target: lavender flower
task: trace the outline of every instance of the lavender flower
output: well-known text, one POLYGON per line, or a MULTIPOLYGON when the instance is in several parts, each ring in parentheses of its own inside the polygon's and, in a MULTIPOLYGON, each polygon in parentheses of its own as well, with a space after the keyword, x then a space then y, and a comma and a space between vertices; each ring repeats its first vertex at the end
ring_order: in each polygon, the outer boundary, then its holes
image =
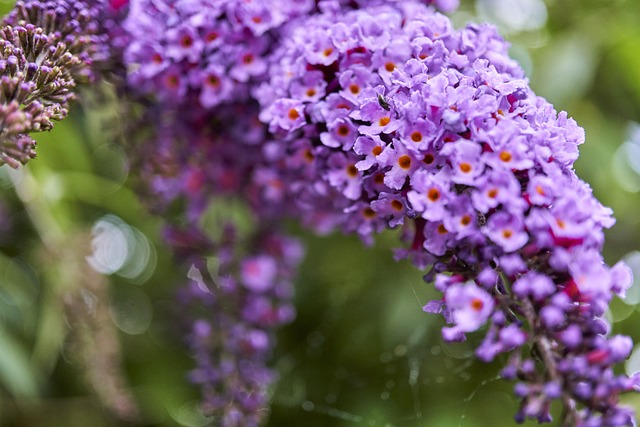
POLYGON ((91 67, 94 63, 105 58, 104 37, 99 35, 96 19, 99 9, 86 2, 48 2, 31 1, 17 3, 12 13, 5 17, 0 30, 0 69, 2 73, 0 97, 0 165, 7 164, 15 168, 35 157, 35 142, 27 133, 52 129, 55 120, 61 120, 67 115, 70 102, 76 98, 76 85, 96 79, 91 67))

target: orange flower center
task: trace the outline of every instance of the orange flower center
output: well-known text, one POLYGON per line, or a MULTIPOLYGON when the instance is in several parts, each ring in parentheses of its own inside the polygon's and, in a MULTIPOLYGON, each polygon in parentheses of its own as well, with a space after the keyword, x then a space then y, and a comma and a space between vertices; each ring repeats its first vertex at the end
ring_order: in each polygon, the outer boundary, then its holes
POLYGON ((342 136, 343 137, 349 135, 349 127, 345 125, 340 125, 337 130, 338 135, 342 136))
POLYGON ((295 120, 299 118, 300 116, 299 112, 294 108, 291 108, 288 112, 288 116, 290 120, 295 120))
POLYGON ((434 155, 430 153, 429 153, 424 156, 423 161, 425 164, 429 165, 433 163, 435 159, 434 155))
POLYGON ((464 173, 468 173, 472 170, 472 166, 468 163, 466 162, 462 162, 461 164, 460 162, 459 169, 464 173))
POLYGON ((502 162, 507 162, 511 161, 512 157, 511 153, 507 151, 502 151, 499 155, 500 160, 504 161, 502 162))
POLYGON ((440 193, 438 189, 436 188, 432 188, 428 191, 427 196, 430 201, 435 202, 440 199, 440 193))
POLYGON ((303 154, 304 158, 308 161, 310 162, 314 160, 314 155, 310 149, 306 149, 303 154))
POLYGON ((378 156, 383 150, 381 146, 374 146, 371 152, 374 156, 378 156))
POLYGON ((175 75, 170 75, 166 77, 166 82, 169 87, 173 89, 177 88, 179 85, 179 78, 175 75))
POLYGON ((368 207, 363 210, 363 214, 365 218, 370 219, 374 218, 376 217, 376 213, 369 207, 368 207))
POLYGON ((505 239, 507 239, 511 238, 513 234, 512 230, 508 229, 506 229, 502 231, 502 234, 505 239))
POLYGON ((392 62, 387 62, 385 65, 385 67, 386 71, 391 72, 395 69, 395 64, 392 62))
POLYGON ((347 175, 352 178, 355 178, 358 174, 358 170, 354 164, 351 164, 347 166, 347 175))
POLYGON ((423 137, 420 131, 414 131, 410 136, 412 141, 416 143, 418 143, 422 141, 423 137))
POLYGON ((440 224, 437 229, 437 232, 442 235, 448 233, 448 231, 443 224, 440 224))
POLYGON ((403 169, 409 169, 411 166, 411 158, 407 155, 403 155, 399 157, 398 162, 399 166, 403 169))
POLYGON ((403 206, 401 202, 397 200, 392 200, 391 203, 392 208, 397 211, 401 211, 403 208, 403 206))
POLYGON ((473 298, 470 303, 471 307, 474 311, 479 311, 483 309, 484 304, 482 300, 478 298, 473 298))
POLYGON ((316 90, 312 88, 308 88, 310 89, 307 89, 306 94, 308 97, 312 97, 316 94, 316 90))
POLYGON ((487 196, 492 199, 495 199, 497 197, 498 193, 498 189, 492 188, 494 189, 490 189, 487 193, 487 196))
POLYGON ((378 124, 379 122, 379 126, 385 126, 390 123, 391 120, 390 117, 386 116, 381 118, 380 117, 378 124))
POLYGON ((193 39, 189 36, 184 36, 181 40, 181 45, 186 48, 191 47, 193 44, 193 39))
POLYGON ((461 218, 460 222, 463 226, 467 226, 471 223, 471 219, 470 215, 465 215, 461 218))
POLYGON ((359 85, 355 84, 351 84, 349 87, 349 89, 351 92, 351 93, 355 95, 359 93, 360 92, 360 88, 359 85))

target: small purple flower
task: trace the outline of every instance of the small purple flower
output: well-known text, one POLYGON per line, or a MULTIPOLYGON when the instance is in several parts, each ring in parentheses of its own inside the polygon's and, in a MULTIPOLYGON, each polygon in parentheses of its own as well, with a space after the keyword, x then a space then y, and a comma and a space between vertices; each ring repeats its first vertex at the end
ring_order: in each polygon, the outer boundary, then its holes
MULTIPOLYGON (((441 172, 434 175, 423 170, 419 170, 411 176, 411 184, 412 190, 408 192, 407 197, 413 209, 424 218, 429 221, 440 221, 445 219, 449 214, 446 209, 448 203, 452 197, 449 190, 448 172, 441 172)), ((471 223, 471 217, 467 222, 471 223)))
POLYGON ((424 228, 424 238, 423 247, 432 254, 438 256, 444 255, 454 241, 455 236, 449 232, 443 222, 437 222, 427 222, 424 228))
POLYGON ((233 88, 233 84, 226 76, 225 70, 221 67, 215 64, 211 64, 206 69, 202 70, 197 69, 192 71, 190 78, 192 83, 202 87, 199 99, 202 106, 206 108, 212 107, 230 98, 233 88))
POLYGON ((361 136, 357 138, 354 147, 354 152, 361 156, 365 156, 365 158, 356 163, 357 170, 366 171, 372 168, 373 166, 378 164, 378 158, 387 146, 378 136, 361 136))
POLYGON ((455 142, 448 143, 441 149, 440 154, 449 157, 452 169, 452 181, 458 184, 463 184, 473 186, 480 175, 484 170, 484 165, 480 159, 480 155, 482 150, 479 144, 471 141, 461 139, 455 142))
POLYGON ((244 260, 241 266, 241 277, 244 285, 255 291, 265 291, 273 286, 277 270, 276 263, 274 259, 267 256, 260 256, 258 257, 249 258, 244 260))
POLYGON ((557 195, 557 191, 556 187, 558 183, 549 177, 542 175, 533 175, 529 181, 527 189, 528 198, 531 204, 542 206, 548 206, 553 203, 557 195))
POLYGON ((346 151, 350 150, 353 146, 356 140, 357 135, 357 130, 354 124, 346 118, 338 118, 333 121, 328 123, 328 132, 324 132, 320 134, 320 140, 325 145, 333 148, 340 147, 346 151))
POLYGON ((175 61, 180 61, 185 59, 191 62, 196 62, 199 58, 205 45, 197 33, 195 28, 188 23, 183 23, 183 24, 168 30, 166 34, 168 45, 166 51, 168 57, 175 61))
POLYGON ((260 119, 264 122, 268 122, 270 131, 275 132, 278 130, 293 131, 303 126, 306 122, 304 114, 304 107, 303 103, 294 99, 278 99, 269 110, 266 110, 261 113, 260 119))
POLYGON ((534 272, 529 272, 519 278, 513 285, 513 291, 520 297, 531 297, 538 301, 552 295, 557 290, 555 284, 548 276, 534 272))
POLYGON ((418 167, 420 163, 413 152, 408 151, 401 143, 394 146, 387 146, 379 156, 377 160, 382 167, 388 168, 385 174, 384 182, 389 187, 397 190, 403 188, 407 179, 418 167))
POLYGON ((478 329, 487 321, 493 310, 494 302, 490 294, 472 282, 467 282, 463 284, 454 284, 448 287, 444 296, 447 309, 451 314, 451 319, 454 326, 450 328, 443 329, 443 335, 445 339, 449 341, 458 339, 466 333, 474 331, 478 329))
MULTIPOLYGON (((301 79, 292 81, 290 91, 292 98, 300 99, 306 102, 317 102, 325 96, 326 92, 325 92, 327 84, 323 77, 323 74, 319 71, 312 70, 305 73, 301 79)), ((333 121, 334 117, 325 117, 328 122, 333 121)))
POLYGON ((339 190, 349 199, 356 200, 360 197, 362 190, 362 173, 356 168, 355 163, 351 158, 341 153, 334 153, 329 159, 328 164, 330 169, 327 173, 328 182, 334 187, 339 190))
POLYGON ((236 58, 229 71, 229 75, 236 80, 240 82, 247 82, 250 78, 260 76, 265 73, 267 66, 267 62, 263 57, 263 53, 265 49, 265 43, 260 40, 257 40, 252 43, 250 43, 234 52, 236 58))
POLYGON ((528 242, 529 237, 524 228, 524 224, 522 218, 518 215, 505 212, 497 212, 488 219, 487 226, 483 229, 483 233, 506 252, 513 252, 523 247, 528 242))
POLYGON ((404 223, 404 220, 407 210, 402 198, 395 194, 382 192, 378 199, 371 202, 371 209, 379 215, 389 218, 388 221, 390 227, 395 227, 404 223))
POLYGON ((502 204, 506 205, 510 211, 524 211, 526 204, 521 197, 520 185, 515 177, 511 173, 495 170, 484 180, 478 181, 477 190, 472 193, 472 198, 473 206, 480 212, 486 213, 502 204))

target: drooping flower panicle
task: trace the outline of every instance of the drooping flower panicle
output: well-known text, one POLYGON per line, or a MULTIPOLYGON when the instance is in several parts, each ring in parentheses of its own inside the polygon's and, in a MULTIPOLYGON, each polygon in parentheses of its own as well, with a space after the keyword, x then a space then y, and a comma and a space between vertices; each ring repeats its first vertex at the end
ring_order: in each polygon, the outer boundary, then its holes
POLYGON ((262 107, 261 117, 274 136, 273 162, 268 166, 285 186, 286 209, 320 231, 330 226, 357 233, 368 243, 376 231, 402 224, 409 246, 398 251, 399 257, 410 257, 419 268, 433 265, 427 277, 445 297, 425 305, 425 311, 442 313, 452 326, 442 329, 445 341, 458 341, 487 323, 491 324, 475 354, 487 362, 503 352, 512 354, 505 377, 523 380, 516 390, 523 404, 517 418, 550 421, 550 402, 558 398, 563 404, 565 425, 632 426, 633 412, 618 405, 618 394, 638 388, 638 379, 614 375, 613 366, 628 356, 631 348, 627 337, 608 337, 604 313, 613 295, 622 295, 631 282, 627 269, 622 263, 610 269, 602 260, 603 229, 612 226, 611 212, 594 198, 589 187, 576 176, 572 167, 585 134, 564 112, 558 114, 550 104, 531 91, 521 69, 507 56, 507 47, 492 27, 471 25, 456 32, 447 18, 419 5, 406 3, 401 7, 377 7, 341 15, 326 13, 290 27, 281 49, 274 54, 269 81, 254 92, 262 107), (525 345, 541 356, 541 364, 526 355, 525 345))
POLYGON ((203 263, 204 257, 195 257, 189 273, 190 283, 178 294, 183 308, 189 311, 189 330, 187 342, 196 362, 196 368, 190 372, 190 379, 202 389, 204 413, 211 418, 213 424, 223 427, 258 427, 268 412, 268 390, 277 374, 266 366, 274 343, 273 335, 276 328, 291 321, 295 313, 291 303, 293 275, 302 256, 301 247, 297 241, 271 232, 259 233, 243 245, 233 224, 227 224, 216 248, 216 256, 203 263), (248 246, 249 253, 241 255, 248 246))

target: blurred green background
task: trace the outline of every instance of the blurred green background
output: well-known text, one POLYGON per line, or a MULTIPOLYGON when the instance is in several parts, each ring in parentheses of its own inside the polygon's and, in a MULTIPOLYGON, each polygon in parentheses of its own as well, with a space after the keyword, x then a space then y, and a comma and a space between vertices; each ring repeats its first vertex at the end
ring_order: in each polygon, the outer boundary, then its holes
MULTIPOLYGON (((117 101, 108 89, 86 97, 51 133, 39 135, 38 159, 19 172, 0 167, 0 426, 201 426, 204 422, 196 413, 197 393, 186 384, 185 373, 192 364, 181 342, 172 312, 175 286, 186 277, 159 239, 160 220, 145 213, 130 187, 127 155, 115 142, 118 131, 117 101), (129 256, 109 260, 97 248, 106 235, 129 256), (136 421, 127 421, 134 400, 141 409, 136 421)), ((375 248, 364 248, 356 238, 340 236, 322 238, 301 234, 309 249, 296 286, 297 321, 281 330, 274 360, 282 378, 274 388, 269 427, 294 426, 466 427, 512 425, 517 405, 511 394, 513 384, 497 380, 500 362, 484 365, 470 356, 480 334, 459 345, 443 345, 439 333, 444 320, 422 313, 421 306, 436 295, 409 264, 392 262, 390 252, 397 238, 393 232, 380 236, 375 248)), ((640 314, 634 304, 640 303, 640 129, 634 142, 631 133, 634 122, 640 122, 640 0, 478 0, 464 2, 453 18, 458 27, 469 21, 493 21, 512 44, 512 53, 526 69, 534 90, 574 117, 586 131, 587 139, 576 167, 601 201, 614 209, 619 223, 608 232, 604 258, 611 264, 624 257, 636 271, 636 280, 627 304, 615 300, 609 313, 614 332, 628 334, 640 343, 640 314)), ((625 368, 631 373, 640 370, 640 352, 634 354, 625 368)), ((640 410, 640 396, 627 396, 625 401, 640 410)), ((13 3, 5 1, 0 7, 6 12, 13 3)))

